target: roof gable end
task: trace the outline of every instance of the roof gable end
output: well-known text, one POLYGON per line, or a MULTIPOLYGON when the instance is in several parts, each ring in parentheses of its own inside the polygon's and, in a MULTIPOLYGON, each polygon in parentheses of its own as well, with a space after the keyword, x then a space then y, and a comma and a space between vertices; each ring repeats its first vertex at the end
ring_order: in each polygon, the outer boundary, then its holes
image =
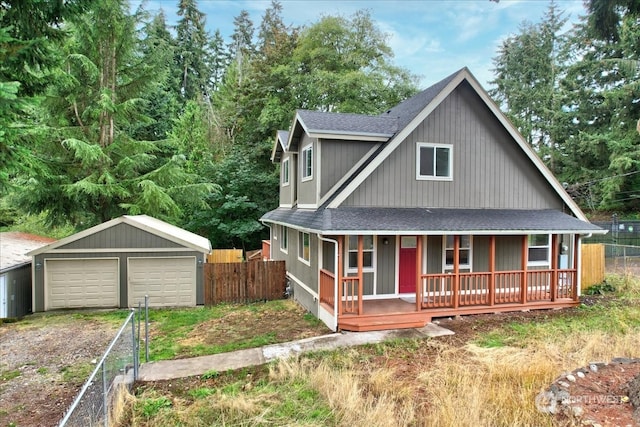
POLYGON ((401 103, 384 113, 388 115, 394 114, 398 116, 398 124, 403 125, 399 131, 369 163, 331 200, 327 207, 332 208, 338 208, 408 136, 464 81, 469 84, 496 118, 540 172, 577 218, 587 222, 587 218, 546 166, 524 139, 520 133, 500 110, 469 70, 465 67, 430 87, 413 97, 401 103))

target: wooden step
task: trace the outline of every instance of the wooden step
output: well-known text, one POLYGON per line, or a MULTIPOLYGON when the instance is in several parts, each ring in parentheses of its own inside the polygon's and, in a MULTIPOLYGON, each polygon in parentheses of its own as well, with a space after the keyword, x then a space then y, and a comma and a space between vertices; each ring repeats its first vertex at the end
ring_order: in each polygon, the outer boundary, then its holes
POLYGON ((423 327, 431 321, 431 316, 424 312, 417 312, 413 313, 403 313, 391 314, 369 315, 358 316, 352 315, 345 315, 340 318, 338 322, 338 329, 341 330, 358 332, 396 329, 419 328, 423 327))

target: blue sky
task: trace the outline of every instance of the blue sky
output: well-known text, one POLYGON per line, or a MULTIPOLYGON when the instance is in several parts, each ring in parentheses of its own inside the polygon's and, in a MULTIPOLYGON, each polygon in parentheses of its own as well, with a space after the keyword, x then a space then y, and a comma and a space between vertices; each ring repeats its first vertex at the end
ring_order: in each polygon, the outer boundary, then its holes
MULTIPOLYGON (((284 22, 295 26, 310 25, 326 14, 348 16, 361 9, 369 10, 373 19, 381 30, 389 35, 389 43, 395 54, 394 62, 420 77, 420 88, 425 88, 466 65, 486 89, 489 81, 493 78, 492 62, 503 39, 518 32, 519 25, 525 20, 535 23, 540 21, 549 4, 547 0, 501 0, 497 3, 489 0, 398 0, 281 0, 284 22)), ((208 31, 212 34, 218 28, 227 42, 233 30, 233 20, 243 9, 248 11, 256 29, 270 4, 270 0, 198 0, 198 8, 206 14, 208 31)), ((178 0, 151 0, 146 3, 146 9, 154 13, 162 8, 167 16, 168 25, 175 25, 178 18, 176 14, 178 0)), ((582 0, 556 0, 559 9, 564 11, 569 20, 566 27, 586 13, 582 0)))

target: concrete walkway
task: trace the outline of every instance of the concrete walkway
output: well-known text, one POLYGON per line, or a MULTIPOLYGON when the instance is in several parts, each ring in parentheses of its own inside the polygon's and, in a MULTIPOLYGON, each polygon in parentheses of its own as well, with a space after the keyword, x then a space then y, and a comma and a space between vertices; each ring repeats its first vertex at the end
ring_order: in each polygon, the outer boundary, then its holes
POLYGON ((150 362, 141 365, 138 374, 138 381, 155 381, 202 375, 209 371, 214 370, 219 372, 238 369, 250 366, 261 365, 277 359, 281 359, 307 352, 323 350, 332 350, 337 348, 376 343, 397 338, 418 338, 435 337, 454 334, 452 331, 430 323, 423 328, 365 332, 351 332, 337 333, 256 348, 242 350, 226 353, 184 359, 150 362))

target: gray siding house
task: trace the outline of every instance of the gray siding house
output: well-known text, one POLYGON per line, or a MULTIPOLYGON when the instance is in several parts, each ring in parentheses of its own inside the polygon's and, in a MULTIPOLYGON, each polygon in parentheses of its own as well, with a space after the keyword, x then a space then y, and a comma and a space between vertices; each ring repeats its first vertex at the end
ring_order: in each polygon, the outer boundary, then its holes
POLYGON ((368 330, 422 326, 434 317, 577 305, 580 288, 580 242, 583 235, 607 232, 590 223, 572 199, 497 106, 466 67, 376 117, 298 110, 288 131, 278 131, 271 158, 281 166, 280 206, 260 219, 270 227, 270 258, 287 261, 287 273, 295 299, 335 330, 368 330))
POLYGON ((145 295, 149 295, 149 305, 156 307, 191 306, 204 303, 203 276, 203 265, 211 249, 210 240, 162 221, 145 215, 120 217, 83 231, 28 253, 33 257, 33 312, 70 308, 84 308, 133 307, 144 302, 145 295))

